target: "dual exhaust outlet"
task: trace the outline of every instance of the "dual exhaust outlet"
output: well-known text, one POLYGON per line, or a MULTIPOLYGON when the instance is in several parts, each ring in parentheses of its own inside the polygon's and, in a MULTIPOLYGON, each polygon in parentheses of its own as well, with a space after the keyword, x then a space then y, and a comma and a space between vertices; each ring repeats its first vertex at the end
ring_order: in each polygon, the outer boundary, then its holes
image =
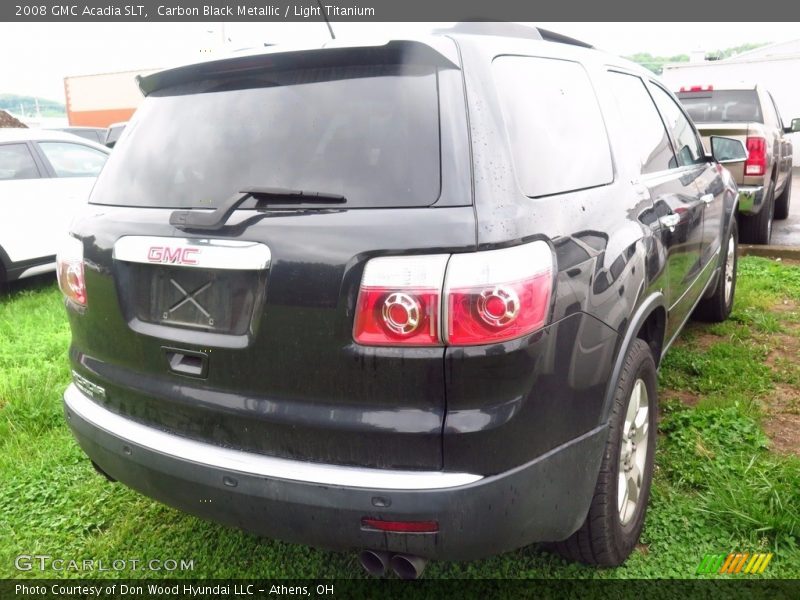
POLYGON ((360 553, 359 558, 361 565, 367 573, 375 577, 384 577, 391 569, 400 579, 409 580, 418 579, 422 574, 427 564, 427 559, 417 556, 399 553, 395 554, 389 552, 372 550, 365 550, 360 553))

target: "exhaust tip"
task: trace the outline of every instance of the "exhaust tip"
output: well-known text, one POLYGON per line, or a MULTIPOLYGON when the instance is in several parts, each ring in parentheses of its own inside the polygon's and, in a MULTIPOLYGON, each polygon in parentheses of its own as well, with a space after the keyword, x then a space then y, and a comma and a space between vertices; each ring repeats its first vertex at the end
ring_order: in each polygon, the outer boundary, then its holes
POLYGON ((362 567, 369 575, 376 577, 381 577, 386 574, 389 566, 390 557, 389 553, 380 551, 368 550, 364 550, 359 555, 359 560, 362 567))
POLYGON ((405 580, 410 580, 417 579, 422 576, 428 561, 422 557, 404 554, 396 554, 391 558, 390 565, 392 569, 399 578, 405 580))

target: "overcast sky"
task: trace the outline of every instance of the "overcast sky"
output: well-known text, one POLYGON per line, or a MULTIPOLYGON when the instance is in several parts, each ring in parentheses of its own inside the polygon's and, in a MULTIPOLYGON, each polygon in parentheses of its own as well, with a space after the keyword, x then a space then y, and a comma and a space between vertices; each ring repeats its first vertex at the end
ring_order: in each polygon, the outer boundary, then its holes
MULTIPOLYGON (((0 93, 32 94, 64 102, 63 81, 64 76, 165 67, 207 56, 209 50, 218 51, 222 37, 220 23, 7 23, 0 23, 0 93)), ((798 23, 540 23, 543 27, 583 40, 605 50, 622 55, 642 51, 657 55, 671 55, 699 50, 716 50, 751 42, 776 42, 800 38, 798 23)), ((305 39, 326 39, 329 35, 323 22, 315 23, 227 23, 223 29, 230 48, 249 46, 263 42, 282 43, 305 39)), ((431 24, 372 23, 360 24, 334 22, 333 26, 338 38, 358 35, 358 31, 367 31, 372 35, 387 35, 399 31, 429 29, 431 24)))

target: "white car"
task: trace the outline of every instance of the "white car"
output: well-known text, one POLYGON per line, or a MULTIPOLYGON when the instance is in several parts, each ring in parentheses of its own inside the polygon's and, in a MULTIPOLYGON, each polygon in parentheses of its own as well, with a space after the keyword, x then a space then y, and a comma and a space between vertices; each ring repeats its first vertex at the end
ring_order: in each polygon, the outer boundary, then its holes
POLYGON ((74 135, 57 131, 30 129, 0 129, 0 286, 6 282, 55 270, 56 245, 64 236, 77 209, 86 202, 97 176, 105 164, 110 150, 104 146, 74 135))

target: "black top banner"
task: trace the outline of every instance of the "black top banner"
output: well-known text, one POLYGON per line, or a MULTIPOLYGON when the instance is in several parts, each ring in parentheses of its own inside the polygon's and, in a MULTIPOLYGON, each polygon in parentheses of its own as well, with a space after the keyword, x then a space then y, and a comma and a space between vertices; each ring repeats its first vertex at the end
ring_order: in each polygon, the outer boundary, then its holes
POLYGON ((692 0, 565 0, 553 1, 515 0, 346 0, 213 0, 80 0, 4 0, 0 4, 0 21, 37 22, 102 21, 133 22, 228 21, 303 22, 329 20, 343 22, 405 22, 490 20, 505 21, 650 21, 674 22, 678 30, 682 22, 700 21, 716 27, 719 21, 800 21, 800 3, 783 0, 762 0, 756 4, 742 0, 709 0, 703 3, 692 0))

